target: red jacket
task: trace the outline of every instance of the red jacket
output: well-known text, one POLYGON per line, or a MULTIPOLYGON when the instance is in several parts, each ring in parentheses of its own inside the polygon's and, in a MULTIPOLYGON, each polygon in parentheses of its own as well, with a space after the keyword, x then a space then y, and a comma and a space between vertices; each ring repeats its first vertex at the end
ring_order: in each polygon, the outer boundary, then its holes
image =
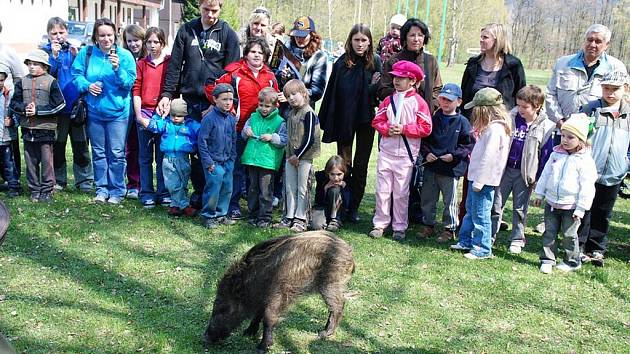
POLYGON ((162 63, 158 64, 157 66, 151 61, 149 56, 146 57, 137 61, 136 73, 137 73, 136 79, 132 88, 132 96, 141 96, 141 108, 154 109, 157 107, 164 85, 164 80, 170 56, 166 55, 162 63))
POLYGON ((258 93, 265 87, 272 87, 278 92, 278 85, 275 77, 272 71, 265 65, 259 72, 256 78, 243 57, 240 61, 229 64, 225 68, 226 73, 222 76, 214 83, 205 85, 205 92, 207 97, 210 102, 214 102, 212 92, 215 86, 221 83, 226 83, 231 85, 235 90, 235 99, 238 99, 238 106, 235 115, 237 120, 236 131, 240 132, 252 113, 256 110, 258 103, 258 93))

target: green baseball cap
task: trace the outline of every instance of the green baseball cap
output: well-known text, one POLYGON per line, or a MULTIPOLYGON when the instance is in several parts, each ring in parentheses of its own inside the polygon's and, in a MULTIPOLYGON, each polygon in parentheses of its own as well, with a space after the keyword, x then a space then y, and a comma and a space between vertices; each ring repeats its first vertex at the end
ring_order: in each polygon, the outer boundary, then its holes
POLYGON ((500 92, 493 88, 488 87, 480 90, 476 93, 472 101, 465 104, 464 108, 469 109, 475 106, 493 106, 503 104, 502 96, 500 92))

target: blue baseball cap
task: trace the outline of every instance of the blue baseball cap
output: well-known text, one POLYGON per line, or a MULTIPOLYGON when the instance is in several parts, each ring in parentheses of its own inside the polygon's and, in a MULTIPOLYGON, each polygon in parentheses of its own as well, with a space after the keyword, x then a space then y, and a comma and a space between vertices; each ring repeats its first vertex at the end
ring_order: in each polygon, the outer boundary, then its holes
POLYGON ((448 83, 443 86, 443 87, 440 92, 439 97, 444 97, 451 101, 455 101, 458 98, 462 98, 462 91, 460 87, 456 84, 452 83, 448 83))

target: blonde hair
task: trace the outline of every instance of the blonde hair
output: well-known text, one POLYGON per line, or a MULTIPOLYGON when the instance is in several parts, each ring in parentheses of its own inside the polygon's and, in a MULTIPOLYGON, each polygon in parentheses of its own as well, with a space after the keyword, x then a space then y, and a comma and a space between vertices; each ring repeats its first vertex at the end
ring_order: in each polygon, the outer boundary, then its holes
POLYGON ((278 101, 278 94, 273 87, 265 87, 259 91, 258 97, 258 101, 261 102, 266 102, 268 99, 272 104, 276 105, 278 101))
POLYGON ((283 89, 283 93, 285 97, 287 97, 294 93, 299 93, 303 95, 305 100, 305 105, 309 105, 310 101, 308 91, 306 87, 303 82, 297 79, 290 79, 285 85, 283 89))
POLYGON ((127 44, 127 37, 131 35, 131 36, 135 37, 140 40, 142 43, 137 59, 142 59, 147 55, 147 51, 145 43, 146 31, 141 27, 135 24, 130 24, 124 28, 122 35, 123 40, 122 41, 122 47, 130 51, 131 52, 127 44))
POLYGON ((512 52, 511 44, 510 43, 507 32, 505 28, 502 24, 496 23, 489 23, 482 28, 480 32, 486 31, 491 34, 495 41, 493 49, 493 52, 496 57, 502 57, 512 52))
POLYGON ((508 113, 503 103, 498 105, 490 106, 477 106, 473 107, 472 112, 472 118, 471 122, 475 130, 480 134, 488 127, 491 122, 496 121, 504 121, 505 133, 509 136, 511 133, 510 122, 508 113))

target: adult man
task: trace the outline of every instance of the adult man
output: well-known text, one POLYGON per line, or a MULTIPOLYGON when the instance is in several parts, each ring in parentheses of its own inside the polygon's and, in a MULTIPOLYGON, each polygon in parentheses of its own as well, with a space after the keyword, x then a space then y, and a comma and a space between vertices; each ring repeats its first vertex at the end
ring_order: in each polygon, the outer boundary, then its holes
MULTIPOLYGON (((182 98, 186 101, 189 115, 197 121, 201 121, 202 114, 209 106, 204 91, 204 87, 207 82, 213 82, 225 73, 223 67, 240 59, 240 50, 238 37, 226 22, 219 18, 224 0, 199 0, 200 18, 190 21, 179 29, 174 42, 170 60, 167 70, 162 97, 158 105, 157 112, 163 114, 168 113, 171 99, 175 99, 178 92, 182 94, 182 98)), ((191 196, 191 206, 197 209, 201 209, 201 196, 205 182, 204 174, 198 159, 194 156, 191 160, 191 180, 195 191, 191 196)))
POLYGON ((70 113, 79 96, 78 90, 73 83, 73 77, 71 73, 71 67, 76 55, 77 48, 72 48, 67 39, 68 34, 66 21, 58 17, 53 17, 47 22, 48 43, 41 48, 49 54, 50 74, 57 79, 66 101, 66 105, 63 111, 58 116, 56 140, 53 149, 53 158, 56 184, 55 188, 59 191, 67 187, 66 143, 69 135, 71 143, 73 156, 73 169, 75 186, 83 192, 91 192, 93 181, 93 175, 88 146, 85 125, 75 126, 70 124, 70 113))
POLYGON ((395 14, 390 20, 390 29, 386 36, 380 39, 376 50, 377 54, 381 57, 383 63, 389 60, 391 56, 401 51, 402 49, 400 36, 400 32, 401 28, 406 21, 406 17, 401 14, 395 14))
POLYGON ((567 118, 573 113, 577 113, 583 104, 602 96, 601 80, 604 75, 613 71, 620 71, 627 72, 625 65, 619 60, 606 53, 612 33, 605 25, 595 24, 589 27, 586 32, 583 47, 578 53, 561 57, 557 60, 547 87, 546 100, 547 116, 560 126, 563 120, 567 118))

